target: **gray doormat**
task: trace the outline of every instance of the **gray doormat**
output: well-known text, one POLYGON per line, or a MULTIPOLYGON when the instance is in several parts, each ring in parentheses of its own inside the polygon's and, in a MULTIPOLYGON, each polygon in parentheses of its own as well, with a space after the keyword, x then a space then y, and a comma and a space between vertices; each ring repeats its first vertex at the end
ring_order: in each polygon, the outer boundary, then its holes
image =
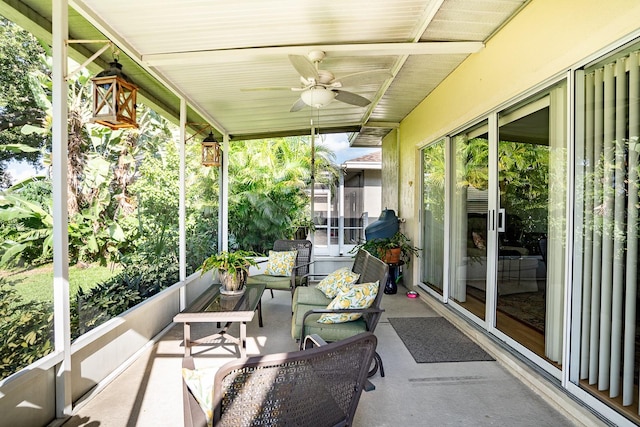
POLYGON ((417 363, 459 362, 468 361, 491 361, 495 360, 481 348, 444 318, 440 317, 408 317, 406 318, 389 318, 389 321, 417 363))

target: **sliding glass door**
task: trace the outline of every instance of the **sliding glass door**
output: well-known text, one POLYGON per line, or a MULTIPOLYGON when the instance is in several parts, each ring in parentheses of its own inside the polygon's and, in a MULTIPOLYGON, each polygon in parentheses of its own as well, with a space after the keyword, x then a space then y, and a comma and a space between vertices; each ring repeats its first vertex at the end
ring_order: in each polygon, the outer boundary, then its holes
POLYGON ((423 283, 439 294, 443 294, 444 279, 445 217, 445 177, 446 170, 445 141, 441 140, 422 149, 423 170, 422 197, 422 228, 423 240, 421 259, 422 264, 421 273, 423 283))
POLYGON ((451 140, 454 154, 453 167, 450 239, 451 261, 451 272, 449 297, 470 312, 481 319, 485 319, 486 296, 488 264, 490 260, 487 256, 487 237, 489 186, 489 150, 488 125, 485 121, 454 136, 451 140))
POLYGON ((465 310, 541 357, 557 365, 561 362, 564 291, 567 193, 566 84, 560 84, 497 114, 492 117, 453 136, 451 142, 454 154, 452 164, 450 247, 451 272, 449 297, 465 310))
POLYGON ((560 363, 562 344, 562 326, 564 295, 564 266, 566 202, 566 85, 561 85, 498 114, 498 184, 496 298, 495 318, 497 328, 530 350, 554 363, 560 363))

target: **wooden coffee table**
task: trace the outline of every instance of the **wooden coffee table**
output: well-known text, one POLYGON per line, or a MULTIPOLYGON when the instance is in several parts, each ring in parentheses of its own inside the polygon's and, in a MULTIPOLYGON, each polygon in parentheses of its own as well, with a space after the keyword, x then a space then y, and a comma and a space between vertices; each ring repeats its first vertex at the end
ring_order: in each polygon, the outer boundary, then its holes
POLYGON ((262 327, 261 298, 265 288, 265 284, 246 285, 244 294, 237 296, 221 295, 220 290, 220 284, 215 284, 210 287, 188 307, 174 317, 174 322, 184 322, 184 339, 185 357, 191 356, 191 347, 198 344, 215 345, 211 340, 221 337, 238 345, 241 357, 246 357, 246 323, 253 319, 257 309, 259 318, 259 326, 262 327), (226 324, 217 333, 195 340, 191 340, 191 325, 195 322, 217 323, 219 329, 222 323, 226 324), (229 335, 227 331, 230 325, 235 322, 240 323, 240 334, 237 338, 229 335))

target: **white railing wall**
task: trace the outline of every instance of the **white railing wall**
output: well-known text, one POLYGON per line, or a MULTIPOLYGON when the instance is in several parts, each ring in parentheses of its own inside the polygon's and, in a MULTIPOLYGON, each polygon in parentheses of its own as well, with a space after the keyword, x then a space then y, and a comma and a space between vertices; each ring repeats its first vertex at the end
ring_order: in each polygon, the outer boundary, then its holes
MULTIPOLYGON (((108 321, 77 339, 71 346, 70 352, 71 362, 70 392, 75 406, 92 396, 120 373, 144 351, 162 336, 179 310, 181 284, 177 283, 117 317, 108 321)), ((11 376, 0 382, 0 427, 12 427, 20 425, 46 425, 56 418, 56 370, 62 360, 62 355, 53 355, 41 359, 18 373, 11 376)), ((211 273, 201 276, 199 271, 187 277, 184 285, 186 301, 188 305, 203 292, 211 283, 211 273)))

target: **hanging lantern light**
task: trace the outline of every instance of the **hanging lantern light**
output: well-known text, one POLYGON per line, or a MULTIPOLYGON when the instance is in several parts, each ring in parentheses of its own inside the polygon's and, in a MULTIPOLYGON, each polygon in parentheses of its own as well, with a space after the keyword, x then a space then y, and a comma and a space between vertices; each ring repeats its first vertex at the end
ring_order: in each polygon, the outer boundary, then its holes
POLYGON ((202 166, 212 166, 219 167, 221 164, 221 156, 220 145, 214 136, 211 131, 208 136, 202 140, 202 166))
POLYGON ((132 83, 122 71, 122 66, 117 59, 110 63, 110 68, 99 73, 92 79, 93 85, 93 116, 90 122, 99 123, 112 129, 129 128, 137 128, 136 115, 136 103, 137 87, 132 83))

